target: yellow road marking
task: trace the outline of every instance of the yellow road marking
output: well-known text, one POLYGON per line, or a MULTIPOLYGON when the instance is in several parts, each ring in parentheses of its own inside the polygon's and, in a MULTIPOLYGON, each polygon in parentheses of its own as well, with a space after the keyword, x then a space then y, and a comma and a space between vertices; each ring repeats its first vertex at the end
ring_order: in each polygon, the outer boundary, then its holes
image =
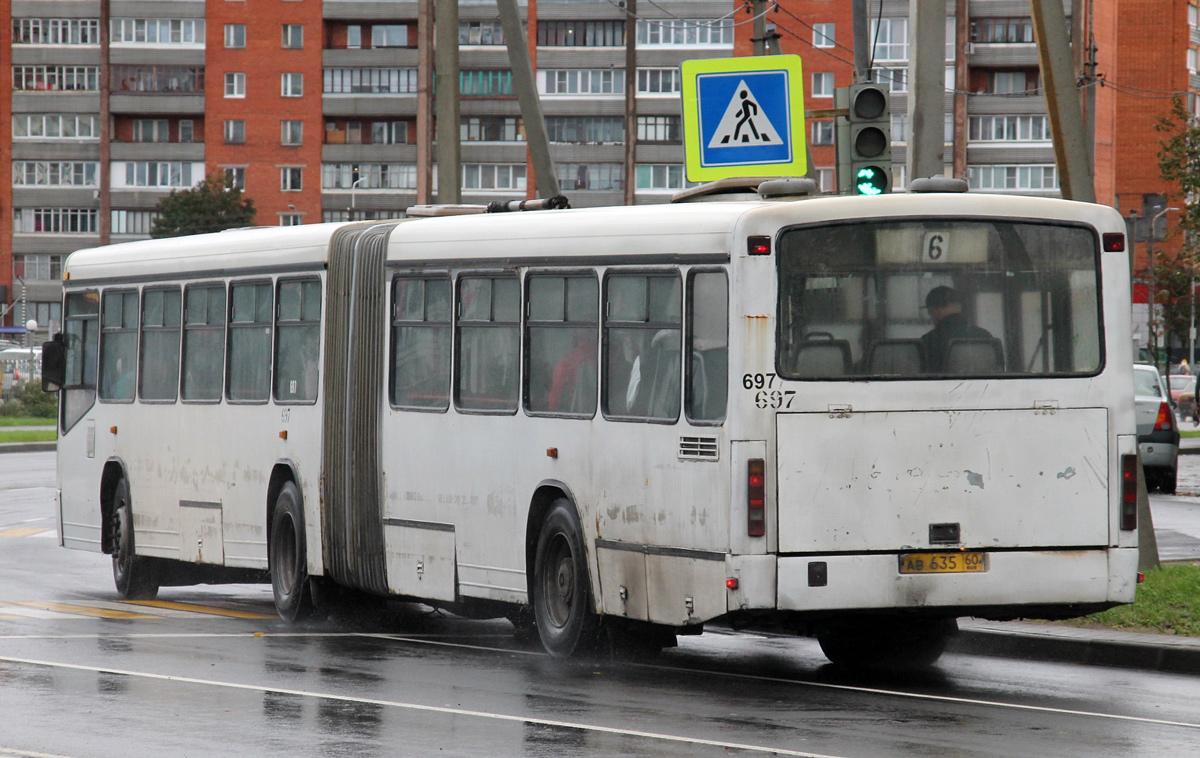
POLYGON ((115 610, 111 610, 86 606, 62 603, 50 602, 20 601, 5 601, 11 605, 20 606, 49 611, 111 619, 160 619, 160 616, 115 610))
POLYGON ((244 611, 234 610, 216 607, 166 601, 153 600, 155 601, 120 601, 124 604, 173 610, 185 611, 203 614, 223 616, 246 619, 263 620, 277 618, 274 614, 269 615, 244 611))
POLYGON ((39 527, 19 527, 4 530, 0 530, 0 537, 22 537, 45 532, 50 530, 39 527))

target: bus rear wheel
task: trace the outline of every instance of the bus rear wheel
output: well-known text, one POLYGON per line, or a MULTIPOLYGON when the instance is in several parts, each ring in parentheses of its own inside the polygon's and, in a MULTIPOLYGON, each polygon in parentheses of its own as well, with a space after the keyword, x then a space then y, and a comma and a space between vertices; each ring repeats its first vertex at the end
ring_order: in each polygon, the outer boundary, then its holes
POLYGON ((153 564, 144 557, 136 555, 132 508, 127 480, 123 478, 118 481, 114 492, 113 507, 115 542, 112 558, 114 580, 118 594, 124 599, 139 600, 148 600, 156 598, 159 588, 158 577, 153 564))
POLYGON ((285 621, 297 621, 311 614, 313 606, 308 580, 304 518, 301 495, 297 486, 292 481, 284 483, 277 497, 271 524, 268 555, 270 576, 277 613, 285 621))
POLYGON ((957 631, 957 619, 951 618, 905 619, 863 617, 850 624, 839 624, 828 628, 817 635, 818 642, 827 658, 837 665, 855 669, 878 669, 909 670, 925 668, 936 662, 945 650, 948 641, 957 631))
POLYGON ((589 648, 595 640, 598 627, 598 619, 593 609, 590 582, 580 523, 569 501, 561 497, 553 503, 542 525, 537 544, 534 575, 534 615, 538 633, 544 648, 554 657, 568 657, 589 648))

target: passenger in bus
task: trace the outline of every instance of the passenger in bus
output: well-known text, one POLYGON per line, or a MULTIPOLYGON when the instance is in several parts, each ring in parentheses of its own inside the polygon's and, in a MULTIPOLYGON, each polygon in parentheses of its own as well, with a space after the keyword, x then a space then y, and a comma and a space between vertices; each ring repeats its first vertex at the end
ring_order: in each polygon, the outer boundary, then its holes
POLYGON ((548 408, 552 412, 562 412, 577 413, 589 412, 593 409, 596 385, 596 358, 597 346, 595 334, 582 335, 577 332, 573 336, 576 342, 574 348, 556 364, 551 376, 551 384, 547 399, 548 408))
POLYGON ((951 340, 969 339, 974 340, 991 340, 995 339, 987 330, 971 324, 964 312, 961 298, 955 290, 948 286, 937 286, 926 295, 925 306, 935 327, 920 338, 926 362, 926 370, 933 373, 945 373, 951 340))

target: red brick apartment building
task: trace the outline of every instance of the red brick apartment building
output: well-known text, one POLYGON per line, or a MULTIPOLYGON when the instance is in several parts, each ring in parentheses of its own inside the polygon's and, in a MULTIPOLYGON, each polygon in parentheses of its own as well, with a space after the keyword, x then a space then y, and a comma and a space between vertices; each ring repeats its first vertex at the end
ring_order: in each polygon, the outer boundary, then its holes
MULTIPOLYGON (((158 198, 216 171, 241 184, 258 209, 257 223, 266 225, 394 216, 416 201, 416 50, 418 3, 414 0, 8 0, 0 7, 0 105, 0 161, 13 176, 0 192, 0 310, 12 304, 0 327, 38 320, 37 341, 59 320, 61 260, 76 248, 147 237, 158 198)), ((636 38, 625 39, 626 9, 605 0, 527 0, 528 33, 559 181, 575 206, 618 204, 632 182, 636 203, 662 202, 684 186, 678 64, 684 59, 750 54, 752 20, 742 0, 660 0, 636 5, 636 38), (626 43, 636 47, 635 134, 624 133, 626 43), (625 141, 635 140, 634 167, 624 166, 625 141)), ((1057 195, 1058 187, 1027 0, 951 0, 947 5, 946 173, 967 177, 977 190, 1057 195)), ((1170 103, 1163 93, 1197 90, 1197 6, 1190 0, 1075 0, 1074 35, 1095 41, 1097 70, 1106 86, 1092 84, 1098 197, 1127 211, 1167 193, 1156 173, 1154 119, 1170 103)), ((524 133, 494 0, 461 0, 459 25, 463 199, 466 203, 525 196, 530 184, 524 133)), ((850 84, 853 62, 850 5, 846 0, 781 0, 767 13, 782 52, 803 56, 809 108, 832 107, 832 89, 850 84)), ((888 0, 872 28, 874 69, 892 91, 894 184, 905 185, 907 2, 888 0)), ((834 188, 832 125, 827 119, 809 125, 813 156, 823 189, 834 188)), ((1087 47, 1077 46, 1076 67, 1086 74, 1087 47)))

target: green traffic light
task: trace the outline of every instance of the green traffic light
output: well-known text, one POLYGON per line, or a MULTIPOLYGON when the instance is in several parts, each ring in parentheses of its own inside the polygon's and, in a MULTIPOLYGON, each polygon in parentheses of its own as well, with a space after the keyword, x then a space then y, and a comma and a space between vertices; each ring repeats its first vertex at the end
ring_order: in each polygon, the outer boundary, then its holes
POLYGON ((858 170, 855 177, 855 188, 858 195, 881 195, 887 188, 888 181, 886 173, 882 168, 875 166, 867 166, 858 170))

